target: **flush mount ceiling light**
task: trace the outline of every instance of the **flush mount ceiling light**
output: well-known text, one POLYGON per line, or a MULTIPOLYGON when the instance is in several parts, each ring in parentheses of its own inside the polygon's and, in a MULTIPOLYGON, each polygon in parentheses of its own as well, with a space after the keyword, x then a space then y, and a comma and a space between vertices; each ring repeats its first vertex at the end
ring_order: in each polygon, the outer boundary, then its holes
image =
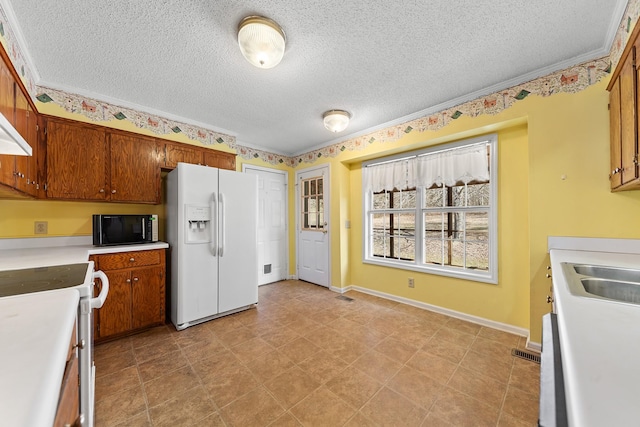
POLYGON ((274 21, 268 18, 257 16, 248 16, 241 21, 238 27, 238 41, 240 49, 245 59, 258 68, 268 69, 274 67, 279 64, 284 54, 285 46, 285 34, 281 27, 274 21))
POLYGON ((323 113, 323 122, 326 129, 330 131, 335 133, 343 131, 348 126, 351 116, 347 111, 341 110, 330 110, 323 113))

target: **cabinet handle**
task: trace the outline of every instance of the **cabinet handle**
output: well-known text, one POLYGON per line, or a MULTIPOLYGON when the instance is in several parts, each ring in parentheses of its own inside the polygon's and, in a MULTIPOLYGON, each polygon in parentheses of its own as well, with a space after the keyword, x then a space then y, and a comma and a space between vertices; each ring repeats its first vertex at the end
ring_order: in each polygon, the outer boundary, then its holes
POLYGON ((100 193, 105 193, 105 190, 104 189, 100 189, 99 192, 100 193))
POLYGON ((546 278, 551 278, 552 276, 552 275, 547 273, 546 276, 546 278))
POLYGON ((126 279, 126 283, 131 283, 131 279, 126 279))
POLYGON ((135 258, 132 257, 128 260, 131 262, 135 262, 135 258))
POLYGON ((546 268, 547 270, 551 270, 551 266, 549 265, 547 265, 546 268))
POLYGON ((614 175, 619 173, 623 170, 620 168, 616 168, 612 171, 612 175, 614 175))
POLYGON ((111 191, 112 194, 115 194, 116 192, 115 188, 114 190, 111 191))
POLYGON ((552 296, 547 295, 546 300, 547 303, 553 303, 554 301, 552 296))
POLYGON ((84 339, 81 339, 77 344, 73 346, 74 350, 76 348, 80 349, 84 349, 86 344, 84 339))
POLYGON ((138 282, 139 278, 135 277, 133 279, 134 282, 138 282))

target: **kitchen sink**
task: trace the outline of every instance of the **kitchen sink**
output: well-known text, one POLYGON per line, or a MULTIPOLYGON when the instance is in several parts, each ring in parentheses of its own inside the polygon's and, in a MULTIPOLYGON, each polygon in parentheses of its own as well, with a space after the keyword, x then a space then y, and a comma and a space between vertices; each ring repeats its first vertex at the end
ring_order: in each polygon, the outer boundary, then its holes
POLYGON ((603 279, 616 280, 640 283, 640 270, 624 268, 608 267, 603 266, 585 265, 580 264, 578 265, 574 265, 574 269, 578 274, 587 276, 600 278, 603 279))
POLYGON ((640 304, 640 269, 623 268, 582 264, 562 263, 563 272, 567 281, 569 289, 572 294, 577 296, 594 298, 634 304, 640 304))

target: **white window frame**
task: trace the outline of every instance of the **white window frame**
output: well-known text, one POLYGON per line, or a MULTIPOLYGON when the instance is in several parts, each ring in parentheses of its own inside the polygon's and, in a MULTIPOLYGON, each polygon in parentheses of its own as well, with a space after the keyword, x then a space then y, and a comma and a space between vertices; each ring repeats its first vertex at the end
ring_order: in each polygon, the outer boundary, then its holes
POLYGON ((488 271, 469 269, 461 267, 428 264, 424 263, 424 228, 422 219, 424 207, 423 198, 424 190, 421 188, 416 191, 416 211, 415 244, 416 250, 415 261, 408 261, 375 257, 370 252, 370 240, 372 227, 370 223, 372 198, 372 192, 366 192, 363 184, 363 207, 362 211, 363 235, 363 263, 414 271, 493 284, 498 284, 498 141, 497 134, 491 134, 427 148, 363 162, 362 167, 363 174, 367 166, 440 151, 448 150, 485 142, 490 146, 490 160, 489 233, 489 266, 488 271))

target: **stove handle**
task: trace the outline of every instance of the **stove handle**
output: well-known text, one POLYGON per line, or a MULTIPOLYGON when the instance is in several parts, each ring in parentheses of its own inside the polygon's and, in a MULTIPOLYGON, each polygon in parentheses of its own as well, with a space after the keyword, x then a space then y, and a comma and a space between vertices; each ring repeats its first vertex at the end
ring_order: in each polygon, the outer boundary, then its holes
POLYGON ((94 271, 93 276, 94 280, 97 278, 101 280, 102 284, 101 292, 97 297, 90 299, 89 304, 92 309, 97 309, 102 307, 105 301, 109 291, 109 281, 105 273, 99 270, 100 271, 94 271))

